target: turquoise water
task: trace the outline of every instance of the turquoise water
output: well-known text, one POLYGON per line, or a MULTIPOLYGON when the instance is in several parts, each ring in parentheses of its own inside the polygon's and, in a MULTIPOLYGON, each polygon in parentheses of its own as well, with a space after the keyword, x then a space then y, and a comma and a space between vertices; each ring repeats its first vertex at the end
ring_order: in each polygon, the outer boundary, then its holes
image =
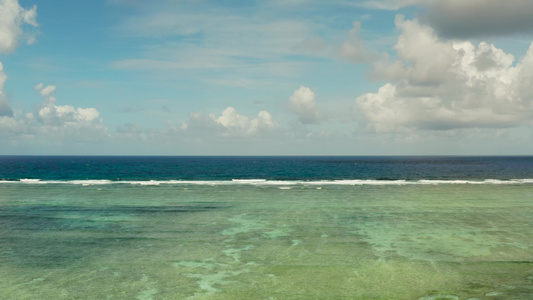
POLYGON ((394 181, 377 181, 336 184, 325 182, 273 182, 254 184, 239 182, 223 184, 204 182, 178 182, 133 184, 86 181, 79 183, 51 182, 4 182, 0 184, 0 299, 422 299, 533 299, 533 184, 526 182, 417 182, 410 184, 394 181))

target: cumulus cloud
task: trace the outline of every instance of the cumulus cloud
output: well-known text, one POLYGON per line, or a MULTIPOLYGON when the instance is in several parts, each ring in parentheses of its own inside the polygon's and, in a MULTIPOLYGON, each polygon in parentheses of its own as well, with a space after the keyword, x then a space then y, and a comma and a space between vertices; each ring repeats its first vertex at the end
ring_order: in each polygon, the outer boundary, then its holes
POLYGON ((319 124, 322 119, 322 116, 320 112, 316 107, 315 94, 310 88, 303 86, 302 85, 299 89, 295 90, 293 94, 289 99, 289 110, 297 114, 301 122, 305 124, 319 124))
POLYGON ((411 129, 430 129, 445 130, 459 128, 488 128, 514 126, 533 117, 533 88, 530 83, 533 78, 533 43, 526 55, 517 64, 513 55, 504 52, 493 45, 483 42, 476 46, 470 42, 464 42, 441 40, 432 28, 421 24, 416 20, 406 20, 402 17, 397 17, 396 24, 401 32, 396 45, 397 61, 382 61, 376 65, 376 74, 390 81, 379 89, 377 93, 369 93, 356 98, 356 108, 372 129, 382 132, 411 129))
POLYGON ((273 119, 270 113, 266 111, 260 111, 255 118, 251 119, 244 115, 240 114, 232 107, 228 107, 219 115, 211 114, 207 115, 203 112, 195 113, 191 113, 187 122, 182 123, 181 130, 191 132, 199 132, 211 134, 224 137, 242 137, 257 136, 268 132, 277 129, 279 126, 273 119))
POLYGON ((84 142, 85 141, 93 141, 104 138, 108 136, 108 131, 99 115, 99 111, 94 108, 75 108, 69 105, 56 105, 56 99, 54 95, 56 88, 55 86, 39 84, 34 87, 41 95, 44 99, 43 103, 32 113, 13 112, 11 115, 0 116, 0 136, 11 136, 10 141, 15 142, 21 139, 26 139, 35 142, 54 143, 68 141, 84 142))
POLYGON ((522 33, 531 33, 533 29, 533 6, 530 0, 508 0, 504 1, 484 0, 448 0, 444 1, 426 1, 426 9, 421 18, 423 22, 428 24, 433 27, 440 36, 451 38, 463 39, 467 38, 522 33))
POLYGON ((94 108, 75 108, 69 105, 59 106, 55 104, 57 100, 53 95, 55 93, 56 87, 51 85, 44 87, 42 82, 34 87, 45 100, 42 106, 38 111, 38 117, 41 122, 46 125, 70 127, 76 127, 78 128, 90 126, 99 125, 99 112, 94 108))
POLYGON ((27 115, 19 116, 14 114, 13 116, 0 116, 0 136, 9 136, 16 139, 19 137, 30 134, 33 134, 32 129, 32 120, 31 115, 27 115))
POLYGON ((20 6, 17 0, 0 0, 0 53, 9 53, 14 51, 18 46, 20 40, 24 38, 27 43, 31 44, 35 42, 35 36, 27 33, 24 36, 23 27, 25 25, 30 25, 35 27, 39 26, 36 21, 37 13, 37 8, 35 5, 29 9, 25 9, 20 6))

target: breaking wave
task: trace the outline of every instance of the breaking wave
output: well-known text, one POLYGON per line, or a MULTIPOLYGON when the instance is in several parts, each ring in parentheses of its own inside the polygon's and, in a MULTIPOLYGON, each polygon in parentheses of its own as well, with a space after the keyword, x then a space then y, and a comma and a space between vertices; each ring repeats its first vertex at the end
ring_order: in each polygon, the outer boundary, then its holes
POLYGON ((0 180, 0 184, 26 184, 31 185, 54 184, 63 184, 89 186, 96 185, 106 185, 113 184, 150 186, 167 185, 194 185, 223 186, 235 185, 272 186, 314 186, 337 185, 351 186, 364 185, 441 185, 445 184, 464 185, 470 184, 475 185, 499 185, 533 184, 533 179, 516 179, 502 180, 496 179, 474 180, 428 180, 424 179, 420 180, 367 180, 357 179, 335 180, 278 180, 256 179, 209 180, 104 180, 67 180, 63 181, 59 180, 23 179, 17 180, 0 180))

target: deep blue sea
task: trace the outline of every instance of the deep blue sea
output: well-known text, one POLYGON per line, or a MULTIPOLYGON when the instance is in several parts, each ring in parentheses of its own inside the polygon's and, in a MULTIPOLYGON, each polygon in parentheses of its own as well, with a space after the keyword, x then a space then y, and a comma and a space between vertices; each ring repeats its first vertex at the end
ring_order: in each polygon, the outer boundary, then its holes
POLYGON ((496 180, 533 179, 533 156, 521 157, 381 157, 374 156, 364 157, 329 156, 319 157, 162 157, 100 156, 96 157, 84 156, 0 156, 0 181, 15 181, 23 179, 37 179, 43 181, 55 180, 62 181, 85 180, 136 181, 167 181, 171 180, 200 181, 227 181, 243 179, 262 179, 270 181, 360 180, 372 180, 391 181, 404 180, 408 181, 431 180, 496 180))
POLYGON ((464 300, 495 299, 532 300, 533 289, 533 157, 176 157, 0 156, 0 299, 133 299, 146 300, 169 299, 253 299, 464 300))

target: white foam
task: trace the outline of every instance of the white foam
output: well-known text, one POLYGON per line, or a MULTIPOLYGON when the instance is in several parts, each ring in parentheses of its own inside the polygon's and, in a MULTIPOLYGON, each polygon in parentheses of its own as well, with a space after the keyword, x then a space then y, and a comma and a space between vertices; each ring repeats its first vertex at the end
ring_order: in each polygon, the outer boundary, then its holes
POLYGON ((516 179, 516 181, 518 181, 520 183, 533 183, 533 179, 516 179))
POLYGON ((320 189, 324 186, 332 185, 347 186, 376 185, 376 186, 393 185, 466 185, 470 184, 475 185, 479 185, 488 184, 492 185, 533 184, 533 179, 514 179, 506 180, 496 179, 474 180, 428 180, 426 179, 413 181, 401 180, 369 180, 355 179, 333 180, 316 180, 312 181, 298 180, 278 180, 256 179, 209 180, 155 180, 115 181, 103 179, 101 180, 73 180, 67 181, 51 180, 29 179, 21 179, 18 181, 11 181, 1 180, 0 184, 67 184, 88 186, 93 185, 125 184, 147 186, 172 185, 189 185, 212 186, 248 185, 259 186, 291 187, 298 186, 308 186, 320 189))
POLYGON ((528 184, 533 183, 533 179, 513 179, 509 180, 489 179, 477 181, 471 180, 420 180, 414 183, 427 184, 431 184, 435 185, 440 184, 471 184, 475 185, 488 184, 502 184, 506 185, 513 184, 528 184))
POLYGON ((28 184, 41 184, 46 182, 43 182, 39 179, 20 179, 20 182, 28 184))
POLYGON ((513 180, 507 181, 505 181, 493 179, 488 179, 484 180, 485 183, 496 184, 504 184, 515 183, 517 182, 513 180))
POLYGON ((405 185, 410 183, 404 180, 334 180, 335 184, 344 185, 405 185))
POLYGON ((240 183, 260 183, 268 181, 265 179, 233 179, 230 181, 240 183))
MULTIPOLYGON (((110 184, 113 182, 109 180, 71 180, 73 181, 69 181, 66 183, 77 185, 89 186, 92 185, 103 185, 110 184)), ((54 183, 58 183, 60 182, 56 182, 54 183)))
POLYGON ((481 181, 476 181, 458 180, 420 180, 414 183, 427 184, 431 184, 435 185, 440 184, 482 184, 485 182, 481 181))
POLYGON ((288 181, 274 180, 268 180, 263 183, 259 183, 257 184, 264 185, 272 185, 276 186, 283 185, 298 185, 303 183, 305 182, 299 181, 294 181, 286 180, 288 181))
POLYGON ((150 180, 148 181, 135 181, 123 182, 125 183, 129 183, 133 185, 146 185, 155 186, 159 185, 165 182, 160 181, 150 180))

